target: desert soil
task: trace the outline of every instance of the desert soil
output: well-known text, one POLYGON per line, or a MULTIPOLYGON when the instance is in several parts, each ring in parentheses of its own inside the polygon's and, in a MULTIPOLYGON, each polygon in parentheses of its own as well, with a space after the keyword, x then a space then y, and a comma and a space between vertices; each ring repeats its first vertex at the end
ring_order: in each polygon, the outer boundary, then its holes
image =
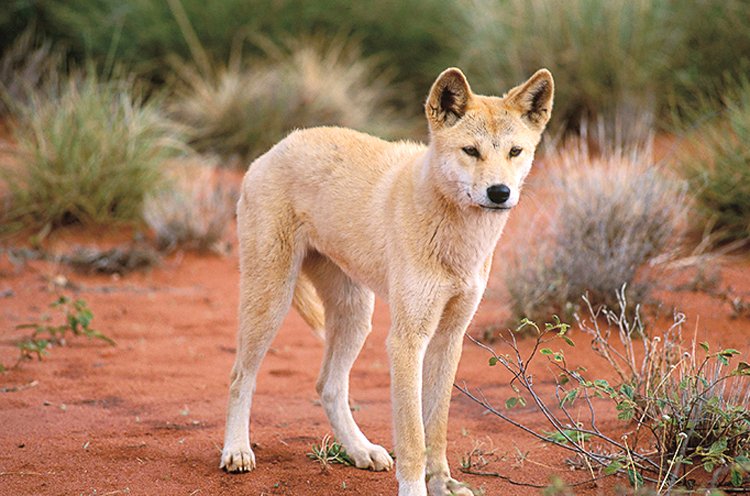
MULTIPOLYGON (((117 341, 115 347, 81 338, 72 339, 63 347, 54 347, 43 361, 26 361, 0 375, 0 495, 300 495, 395 495, 397 486, 393 473, 375 473, 337 465, 324 468, 306 455, 330 430, 314 388, 324 345, 293 311, 286 319, 260 371, 253 408, 251 433, 258 464, 257 471, 233 476, 218 470, 229 375, 235 351, 238 266, 236 250, 226 256, 175 253, 154 269, 121 277, 79 274, 49 260, 14 264, 3 254, 0 267, 0 364, 13 365, 19 354, 13 343, 27 331, 15 330, 16 325, 39 321, 46 314, 59 318, 48 306, 60 293, 85 299, 95 315, 92 326, 117 341)), ((566 452, 549 447, 486 412, 457 391, 453 393, 449 429, 449 461, 455 476, 490 495, 534 495, 540 490, 523 484, 545 486, 554 474, 571 484, 587 480, 587 471, 572 469, 566 452), (513 479, 460 474, 461 458, 477 445, 486 452, 495 451, 486 470, 513 479)), ((351 403, 358 423, 371 440, 392 449, 388 362, 384 341, 390 324, 387 306, 379 300, 373 319, 373 330, 351 374, 351 403)), ((655 318, 660 326, 675 304, 689 316, 686 331, 715 346, 732 347, 750 353, 750 317, 734 318, 727 300, 701 291, 669 289, 694 280, 695 267, 665 280, 656 294, 663 303, 655 318)), ((469 332, 476 336, 508 315, 503 273, 510 252, 518 247, 519 234, 535 210, 545 202, 543 194, 528 197, 514 213, 497 251, 490 287, 469 332)), ((488 366, 488 354, 467 340, 456 382, 479 388, 499 407, 510 394, 508 375, 488 366)), ((719 280, 716 290, 750 301, 750 259, 734 258, 717 265, 719 280)), ((84 233, 74 230, 53 235, 45 244, 50 251, 65 252, 75 245, 111 246, 129 237, 120 233, 84 233)), ((592 355, 586 339, 573 331, 578 346, 565 350, 570 364, 586 364, 591 377, 610 377, 603 363, 592 355)), ((627 482, 612 478, 576 487, 575 494, 609 494, 627 482)), ((540 360, 535 377, 541 393, 552 402, 554 374, 540 360)), ((530 405, 510 412, 514 418, 540 430, 549 430, 530 405)), ((600 427, 623 431, 608 408, 601 408, 600 427)), ((510 348, 497 342, 497 351, 508 354, 510 348)))

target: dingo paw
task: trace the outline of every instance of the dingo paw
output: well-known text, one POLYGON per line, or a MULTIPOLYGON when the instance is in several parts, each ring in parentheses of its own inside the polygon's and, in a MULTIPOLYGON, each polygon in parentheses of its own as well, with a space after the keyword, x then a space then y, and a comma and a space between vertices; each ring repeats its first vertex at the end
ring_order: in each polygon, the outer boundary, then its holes
POLYGON ((256 467, 255 456, 252 450, 249 446, 244 448, 223 448, 220 466, 221 468, 228 472, 235 473, 249 472, 256 467))
POLYGON ((391 470, 394 464, 393 460, 386 450, 381 446, 375 444, 371 444, 360 449, 347 449, 347 453, 354 462, 356 467, 362 469, 367 469, 375 471, 391 470))
POLYGON ((432 477, 428 483, 428 492, 429 496, 474 496, 474 493, 467 485, 449 477, 445 478, 439 477, 432 477))

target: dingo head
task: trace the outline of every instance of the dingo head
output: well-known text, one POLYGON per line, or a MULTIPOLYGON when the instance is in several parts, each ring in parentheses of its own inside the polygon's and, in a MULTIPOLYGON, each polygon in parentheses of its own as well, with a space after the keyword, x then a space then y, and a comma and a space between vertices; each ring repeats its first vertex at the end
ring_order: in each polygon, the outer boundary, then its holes
POLYGON ((538 70, 527 82, 512 89, 501 98, 473 94, 463 73, 455 67, 444 71, 433 84, 425 106, 430 132, 431 166, 436 168, 439 186, 444 196, 462 206, 498 210, 508 210, 518 203, 521 186, 531 167, 535 149, 551 114, 554 89, 553 77, 547 69, 538 70))

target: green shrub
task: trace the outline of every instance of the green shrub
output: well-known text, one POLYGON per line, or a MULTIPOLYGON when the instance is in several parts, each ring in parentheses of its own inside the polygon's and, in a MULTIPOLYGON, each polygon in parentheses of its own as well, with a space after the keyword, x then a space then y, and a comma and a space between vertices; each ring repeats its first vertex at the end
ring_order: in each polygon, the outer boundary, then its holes
POLYGON ((465 11, 470 23, 469 31, 464 40, 466 65, 471 76, 477 78, 477 89, 487 92, 517 84, 542 66, 550 69, 556 81, 555 108, 552 119, 552 128, 576 126, 582 120, 598 115, 613 115, 622 109, 654 110, 668 81, 671 58, 680 45, 680 33, 664 29, 672 12, 669 2, 654 0, 509 0, 500 2, 491 0, 474 0, 471 7, 465 11))
POLYGON ((524 250, 509 267, 506 283, 510 296, 513 324, 524 318, 536 319, 544 315, 557 314, 569 319, 582 293, 587 295, 596 304, 614 305, 616 290, 627 282, 639 299, 644 299, 655 281, 647 274, 637 274, 643 266, 661 256, 677 243, 683 227, 686 211, 684 188, 680 182, 665 175, 663 168, 653 163, 649 146, 630 148, 600 146, 600 154, 591 153, 585 134, 581 139, 573 141, 548 160, 547 184, 537 186, 544 189, 547 196, 555 199, 551 209, 553 213, 548 225, 535 229, 535 238, 523 244, 524 250))
POLYGON ((388 136, 399 132, 399 120, 389 111, 388 100, 392 94, 387 78, 376 74, 376 68, 370 60, 360 58, 358 51, 337 40, 331 43, 303 40, 290 43, 286 48, 274 49, 267 60, 254 62, 246 71, 237 62, 217 70, 215 76, 206 76, 195 68, 182 70, 184 84, 180 90, 173 111, 176 120, 183 123, 191 143, 198 151, 218 153, 225 157, 239 156, 244 161, 262 153, 293 129, 322 125, 340 125, 388 136))
POLYGON ((697 197, 697 202, 702 215, 695 217, 701 225, 701 230, 710 232, 717 242, 724 243, 747 240, 750 236, 750 144, 750 80, 743 77, 735 87, 727 90, 719 103, 724 107, 717 110, 705 105, 700 113, 695 113, 688 118, 689 122, 700 121, 699 115, 715 116, 710 120, 702 119, 704 124, 696 130, 689 130, 683 152, 679 157, 697 197))
POLYGON ((140 220, 144 196, 158 186, 161 176, 160 168, 165 159, 173 155, 179 142, 158 108, 158 100, 144 101, 138 97, 137 85, 131 80, 101 81, 91 74, 70 78, 58 88, 52 86, 34 94, 30 103, 19 109, 12 126, 12 134, 17 143, 14 160, 0 169, 7 194, 0 216, 0 230, 6 234, 25 228, 54 227, 71 223, 106 225, 111 223, 140 220))

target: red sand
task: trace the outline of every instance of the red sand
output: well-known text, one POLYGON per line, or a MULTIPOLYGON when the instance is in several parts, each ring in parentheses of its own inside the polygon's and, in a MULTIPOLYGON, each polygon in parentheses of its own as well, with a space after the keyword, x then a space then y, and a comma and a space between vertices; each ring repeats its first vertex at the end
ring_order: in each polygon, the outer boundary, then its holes
MULTIPOLYGON (((189 255, 172 256, 160 268, 119 278, 77 275, 61 265, 34 261, 17 270, 4 257, 0 263, 0 295, 11 289, 13 295, 0 297, 1 340, 0 363, 12 364, 18 355, 12 341, 22 335, 15 325, 38 321, 61 290, 51 282, 62 273, 79 288, 63 292, 85 299, 95 314, 93 326, 117 341, 117 348, 77 338, 64 347, 55 347, 42 362, 29 361, 0 375, 0 475, 0 495, 111 495, 120 494, 217 495, 394 495, 397 489, 394 474, 368 472, 336 465, 325 471, 305 455, 330 429, 313 387, 322 355, 322 345, 296 314, 290 313, 261 369, 253 408, 251 440, 256 444, 257 470, 249 474, 230 475, 218 470, 229 374, 234 355, 238 277, 236 255, 221 257, 189 255)), ((487 467, 517 481, 545 485, 553 473, 572 483, 587 479, 587 473, 569 469, 564 452, 544 445, 490 415, 456 391, 453 396, 449 432, 449 459, 454 475, 491 495, 522 495, 538 492, 497 479, 460 474, 460 458, 479 440, 503 458, 487 467)), ((387 307, 379 301, 374 317, 374 330, 352 372, 351 388, 356 420, 370 439, 392 449, 388 363, 384 342, 389 323, 387 307)), ((698 320, 699 336, 715 346, 736 347, 746 355, 750 348, 750 319, 731 320, 728 303, 702 293, 661 291, 659 295, 667 306, 675 303, 690 317, 685 330, 692 331, 698 320)), ((491 286, 469 332, 477 334, 507 314, 502 290, 504 261, 514 234, 543 198, 536 194, 514 214, 498 249, 491 286)), ((467 340, 457 380, 482 389, 500 407, 509 393, 507 374, 487 366, 487 354, 467 340)), ((750 261, 743 259, 724 263, 721 286, 750 301, 750 261)), ((587 364, 591 378, 604 374, 603 363, 592 357, 585 338, 573 332, 580 345, 566 351, 570 364, 587 364)), ((611 494, 614 486, 627 484, 621 479, 608 479, 595 487, 590 484, 576 489, 576 494, 611 494)), ((512 415, 534 427, 548 430, 530 407, 514 410, 512 415)), ((539 366, 537 380, 543 393, 551 393, 553 374, 539 366)), ((58 250, 76 242, 81 233, 59 236, 54 244, 58 250)), ((97 240, 88 234, 87 241, 105 246, 123 237, 109 235, 97 240)), ((620 428, 606 411, 601 418, 602 425, 620 428)), ((499 352, 510 351, 498 343, 499 352)))

